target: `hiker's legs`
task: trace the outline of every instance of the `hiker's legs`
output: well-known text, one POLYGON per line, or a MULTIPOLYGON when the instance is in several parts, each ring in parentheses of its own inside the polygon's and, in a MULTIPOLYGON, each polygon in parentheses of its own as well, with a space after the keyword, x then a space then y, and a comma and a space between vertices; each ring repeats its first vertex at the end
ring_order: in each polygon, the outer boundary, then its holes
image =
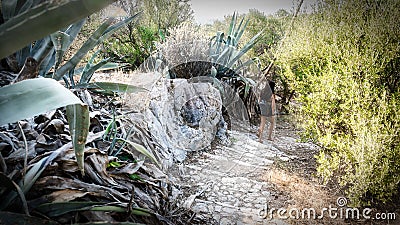
POLYGON ((258 134, 259 142, 262 142, 262 137, 263 133, 267 118, 266 116, 260 116, 260 126, 258 130, 258 134))
POLYGON ((270 124, 269 123, 268 134, 268 140, 272 140, 272 133, 275 126, 275 118, 276 120, 275 116, 271 116, 271 117, 266 118, 270 124))

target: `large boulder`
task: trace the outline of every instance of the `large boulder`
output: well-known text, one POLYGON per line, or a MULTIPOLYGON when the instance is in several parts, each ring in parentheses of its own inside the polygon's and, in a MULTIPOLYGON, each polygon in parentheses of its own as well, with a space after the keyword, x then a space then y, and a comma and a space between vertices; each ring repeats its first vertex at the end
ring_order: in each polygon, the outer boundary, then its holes
POLYGON ((145 109, 145 117, 147 121, 149 130, 155 140, 160 146, 160 150, 163 157, 172 163, 174 161, 183 161, 188 151, 197 151, 205 148, 210 145, 217 135, 222 138, 226 132, 226 124, 223 119, 222 114, 222 102, 220 92, 209 83, 195 82, 191 82, 185 79, 166 79, 162 78, 155 83, 149 94, 149 103, 147 109, 145 109))

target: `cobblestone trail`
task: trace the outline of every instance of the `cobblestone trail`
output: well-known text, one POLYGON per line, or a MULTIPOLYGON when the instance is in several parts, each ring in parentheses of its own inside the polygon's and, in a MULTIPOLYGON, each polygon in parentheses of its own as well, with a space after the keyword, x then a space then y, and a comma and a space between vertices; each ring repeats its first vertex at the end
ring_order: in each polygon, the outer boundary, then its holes
POLYGON ((261 178, 276 160, 287 161, 297 157, 295 154, 289 155, 280 150, 284 149, 289 153, 299 148, 303 148, 310 144, 296 142, 294 138, 282 135, 275 134, 275 138, 273 142, 265 140, 264 143, 258 143, 255 134, 236 131, 231 132, 232 145, 228 147, 218 147, 210 152, 204 152, 193 156, 191 161, 181 166, 182 181, 185 185, 197 190, 197 192, 189 197, 184 204, 185 207, 190 207, 200 215, 211 215, 217 224, 287 224, 283 221, 274 219, 272 220, 261 217, 260 212, 269 202, 276 197, 271 184, 262 180, 261 178))

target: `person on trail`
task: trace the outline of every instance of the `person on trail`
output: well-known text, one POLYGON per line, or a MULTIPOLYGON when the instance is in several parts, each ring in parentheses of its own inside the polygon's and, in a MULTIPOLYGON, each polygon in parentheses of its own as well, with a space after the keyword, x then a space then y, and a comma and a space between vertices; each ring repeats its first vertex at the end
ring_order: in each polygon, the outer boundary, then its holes
POLYGON ((275 125, 275 113, 276 109, 275 96, 274 90, 275 86, 275 82, 269 80, 267 84, 265 86, 261 91, 258 101, 260 110, 260 125, 257 134, 260 143, 264 142, 263 141, 262 138, 265 125, 267 125, 266 124, 267 119, 270 124, 269 123, 268 136, 268 140, 272 140, 272 132, 275 125))

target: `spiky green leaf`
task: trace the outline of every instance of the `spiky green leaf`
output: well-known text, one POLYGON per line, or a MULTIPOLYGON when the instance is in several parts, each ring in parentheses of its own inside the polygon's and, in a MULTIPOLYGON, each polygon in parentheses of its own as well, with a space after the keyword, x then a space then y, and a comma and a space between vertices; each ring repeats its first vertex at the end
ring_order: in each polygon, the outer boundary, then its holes
POLYGON ((118 83, 106 82, 95 82, 91 83, 76 85, 75 88, 85 88, 92 89, 95 91, 107 94, 120 93, 133 93, 145 91, 149 91, 147 89, 127 84, 118 83))
POLYGON ((85 56, 91 49, 100 43, 100 39, 101 37, 107 29, 113 23, 114 19, 110 18, 107 20, 101 25, 98 28, 81 47, 70 60, 57 70, 53 78, 57 80, 61 79, 66 73, 76 67, 77 65, 85 56))
POLYGON ((76 159, 77 159, 78 167, 81 171, 82 174, 84 174, 84 152, 86 141, 88 135, 90 122, 89 111, 89 107, 84 104, 76 104, 72 105, 67 105, 67 116, 69 124, 70 134, 71 132, 72 141, 74 148, 76 159))
MULTIPOLYGON (((73 23, 80 20, 113 2, 113 0, 74 0, 72 1, 46 1, 8 20, 0 26, 0 43, 7 43, 6 45, 2 44, 0 51, 0 58, 6 57, 34 41, 44 37, 73 23)), ((7 0, 10 4, 18 1, 7 0)), ((10 15, 12 15, 12 10, 10 10, 10 15)), ((2 4, 4 6, 4 0, 2 4)))
POLYGON ((63 106, 76 104, 80 104, 82 103, 79 98, 75 96, 72 92, 53 79, 43 78, 26 80, 0 88, 0 125, 1 125, 32 117, 63 106))
POLYGON ((160 164, 153 154, 143 146, 139 144, 135 143, 125 139, 124 140, 120 139, 121 140, 127 143, 136 149, 136 150, 150 159, 155 163, 158 165, 160 165, 160 164))

